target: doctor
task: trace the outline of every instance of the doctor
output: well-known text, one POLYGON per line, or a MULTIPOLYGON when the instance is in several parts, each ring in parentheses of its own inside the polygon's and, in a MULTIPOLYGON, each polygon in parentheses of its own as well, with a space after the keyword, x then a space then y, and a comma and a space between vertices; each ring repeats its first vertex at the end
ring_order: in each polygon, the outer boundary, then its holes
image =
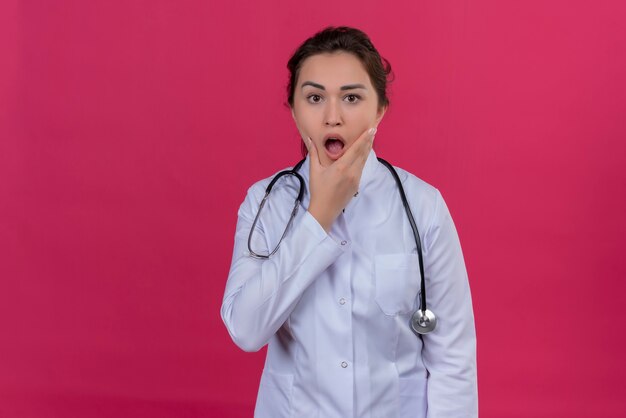
POLYGON ((287 65, 290 72, 288 98, 294 121, 309 154, 299 170, 306 187, 301 207, 281 243, 299 186, 293 176, 283 176, 277 181, 255 227, 250 246, 256 254, 270 254, 280 241, 280 248, 266 260, 252 257, 247 246, 251 228, 271 177, 252 185, 239 211, 232 262, 221 310, 222 318, 234 342, 245 351, 256 351, 269 343, 255 410, 255 418, 299 417, 360 417, 395 418, 477 417, 476 342, 470 289, 459 240, 446 204, 438 190, 404 170, 397 168, 421 236, 428 306, 438 317, 437 329, 419 338, 409 327, 411 315, 419 306, 420 278, 416 244, 393 176, 377 159, 372 147, 376 130, 388 106, 386 87, 390 67, 363 32, 349 27, 330 27, 309 38, 297 49, 287 65))

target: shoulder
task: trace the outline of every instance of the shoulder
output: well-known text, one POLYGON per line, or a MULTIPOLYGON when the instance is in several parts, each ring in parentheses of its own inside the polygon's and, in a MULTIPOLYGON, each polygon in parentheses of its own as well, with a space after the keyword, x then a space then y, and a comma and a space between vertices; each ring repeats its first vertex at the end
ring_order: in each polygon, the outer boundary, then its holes
MULTIPOLYGON (((277 171, 268 176, 253 183, 248 189, 244 200, 239 210, 239 214, 256 212, 259 205, 265 196, 268 187, 272 181, 280 172, 293 169, 293 166, 289 166, 277 171)), ((284 178, 281 178, 275 186, 281 193, 286 190, 292 189, 293 182, 288 181, 284 178)), ((272 193, 274 193, 274 186, 272 189, 272 193)), ((292 176, 283 176, 287 178, 292 176)))
POLYGON ((436 206, 439 199, 441 199, 441 193, 437 188, 410 172, 400 167, 394 166, 395 169, 405 190, 408 201, 417 200, 421 200, 422 205, 431 206, 436 206))
MULTIPOLYGON (((265 194, 268 187, 274 178, 279 174, 284 171, 293 170, 294 166, 288 166, 290 167, 285 167, 260 180, 259 180, 249 187, 247 194, 250 195, 258 197, 260 196, 261 200, 265 194)), ((278 181, 282 183, 284 179, 282 178, 278 181)), ((283 176, 286 177, 293 177, 291 176, 283 176)))
POLYGON ((424 231, 423 239, 429 242, 429 236, 433 230, 437 229, 440 222, 442 209, 445 210, 445 203, 439 189, 403 168, 394 166, 402 184, 412 213, 420 231, 424 231))

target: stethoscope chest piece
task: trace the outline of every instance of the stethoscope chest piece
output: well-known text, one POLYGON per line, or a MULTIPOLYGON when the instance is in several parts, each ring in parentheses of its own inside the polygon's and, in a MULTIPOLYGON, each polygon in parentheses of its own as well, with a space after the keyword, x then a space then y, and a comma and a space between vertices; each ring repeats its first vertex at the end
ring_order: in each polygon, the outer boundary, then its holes
POLYGON ((412 316, 410 321, 413 332, 419 335, 421 335, 429 333, 435 329, 437 323, 437 319, 433 312, 427 309, 423 312, 421 309, 417 309, 412 316))

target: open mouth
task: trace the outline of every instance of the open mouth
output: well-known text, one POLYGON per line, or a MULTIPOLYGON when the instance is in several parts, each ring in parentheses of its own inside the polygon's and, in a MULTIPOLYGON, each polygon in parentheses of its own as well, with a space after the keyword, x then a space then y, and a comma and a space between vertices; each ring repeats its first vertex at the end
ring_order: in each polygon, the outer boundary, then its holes
POLYGON ((338 136, 329 135, 327 138, 325 138, 324 146, 329 157, 336 159, 340 157, 343 152, 345 145, 342 138, 338 136))

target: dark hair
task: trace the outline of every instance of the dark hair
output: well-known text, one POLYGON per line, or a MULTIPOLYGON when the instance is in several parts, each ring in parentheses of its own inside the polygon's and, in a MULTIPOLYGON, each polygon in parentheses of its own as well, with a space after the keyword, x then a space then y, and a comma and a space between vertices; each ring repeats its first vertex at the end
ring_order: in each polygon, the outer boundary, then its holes
POLYGON ((387 80, 391 81, 391 66, 387 60, 380 55, 366 34, 358 29, 343 26, 335 27, 330 26, 324 29, 308 39, 300 45, 289 60, 287 65, 290 75, 287 91, 289 106, 293 108, 293 104, 295 85, 302 65, 305 60, 313 55, 343 51, 354 54, 363 64, 370 78, 372 84, 377 94, 379 107, 388 106, 389 102, 387 95, 387 80))

